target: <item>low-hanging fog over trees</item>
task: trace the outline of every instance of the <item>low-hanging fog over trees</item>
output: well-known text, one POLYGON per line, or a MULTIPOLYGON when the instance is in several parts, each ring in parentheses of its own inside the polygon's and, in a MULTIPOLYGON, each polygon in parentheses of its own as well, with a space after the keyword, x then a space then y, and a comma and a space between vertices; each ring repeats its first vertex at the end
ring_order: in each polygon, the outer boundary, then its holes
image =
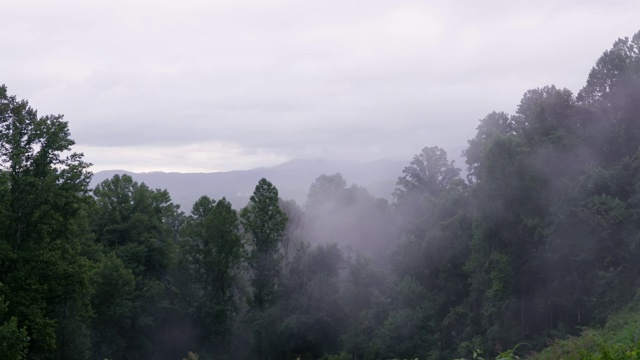
POLYGON ((10 95, 6 86, 0 87, 0 358, 14 359, 444 359, 533 354, 554 341, 603 324, 607 318, 633 301, 640 283, 640 33, 618 40, 597 61, 578 94, 551 85, 526 91, 514 115, 495 111, 482 118, 464 153, 466 161, 465 176, 440 146, 427 146, 406 162, 390 201, 376 197, 339 174, 318 174, 303 204, 280 198, 276 184, 261 178, 246 207, 235 210, 229 201, 202 196, 190 209, 180 209, 166 190, 151 188, 128 175, 115 175, 90 189, 89 165, 73 149, 74 144, 63 116, 40 116, 27 102, 10 95))

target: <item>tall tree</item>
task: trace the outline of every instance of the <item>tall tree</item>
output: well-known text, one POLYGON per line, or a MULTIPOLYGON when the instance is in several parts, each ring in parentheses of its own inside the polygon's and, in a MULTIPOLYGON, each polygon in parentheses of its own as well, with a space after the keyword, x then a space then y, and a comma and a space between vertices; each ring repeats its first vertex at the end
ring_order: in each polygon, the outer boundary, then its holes
POLYGON ((323 174, 316 179, 311 185, 307 196, 307 200, 305 205, 305 209, 310 212, 317 214, 325 213, 338 205, 338 203, 345 200, 342 195, 347 185, 346 181, 340 173, 337 173, 332 175, 327 175, 323 174))
POLYGON ((306 246, 299 244, 289 266, 283 275, 283 279, 278 289, 278 301, 274 309, 279 322, 278 327, 272 330, 278 332, 276 347, 278 349, 277 358, 289 358, 302 357, 321 358, 323 354, 331 353, 338 350, 339 338, 346 315, 339 301, 340 287, 339 280, 340 270, 344 260, 341 252, 336 245, 320 245, 312 249, 306 246))
POLYGON ((242 210, 240 216, 242 225, 249 238, 251 249, 249 264, 252 270, 252 295, 250 299, 250 305, 253 312, 253 317, 256 348, 258 358, 263 359, 270 358, 267 347, 267 336, 269 332, 269 321, 267 309, 272 306, 276 299, 276 288, 281 275, 281 269, 282 257, 279 251, 280 243, 286 232, 287 216, 280 208, 277 188, 270 182, 263 178, 258 183, 247 207, 242 210))
POLYGON ((130 344, 128 342, 131 330, 132 319, 136 310, 134 301, 136 282, 136 278, 131 270, 125 267, 121 259, 116 256, 114 252, 108 252, 98 263, 91 275, 92 295, 91 301, 95 316, 92 322, 92 359, 124 358, 130 344))
POLYGON ((393 299, 399 304, 392 314, 387 326, 399 326, 397 322, 405 317, 418 318, 422 319, 422 327, 415 328, 407 342, 412 343, 431 341, 433 349, 418 352, 410 347, 405 349, 398 347, 395 356, 423 356, 427 353, 442 358, 452 355, 445 352, 459 339, 461 326, 454 324, 462 322, 458 313, 467 295, 467 286, 460 286, 469 279, 463 268, 469 252, 468 242, 470 222, 468 212, 468 186, 459 176, 460 172, 448 158, 445 151, 437 147, 423 149, 403 171, 404 176, 400 177, 397 183, 395 207, 399 215, 403 217, 404 235, 396 247, 392 259, 393 270, 398 282, 393 299), (408 304, 402 297, 407 293, 424 292, 427 305, 408 304), (433 334, 425 338, 425 332, 433 334))
POLYGON ((601 146, 597 151, 601 153, 600 159, 610 162, 635 154, 640 143, 640 125, 637 119, 637 115, 640 111, 640 31, 630 38, 626 37, 616 40, 611 49, 605 51, 591 70, 587 79, 586 86, 578 93, 577 102, 583 106, 586 125, 590 127, 594 136, 590 137, 595 146, 601 146))
POLYGON ((307 240, 308 232, 306 214, 302 208, 293 200, 284 201, 280 200, 280 207, 287 217, 286 231, 282 241, 282 250, 284 258, 284 268, 288 267, 293 253, 301 244, 307 240))
MULTIPOLYGON (((167 275, 170 268, 175 261, 174 253, 175 249, 173 224, 178 212, 178 207, 172 203, 167 190, 152 190, 144 183, 139 184, 127 175, 115 175, 96 186, 94 192, 96 207, 92 214, 93 229, 96 237, 96 241, 104 246, 107 252, 113 252, 124 265, 135 277, 135 290, 133 294, 133 310, 129 313, 125 311, 120 313, 128 318, 112 324, 119 324, 125 320, 129 325, 122 353, 112 356, 122 358, 146 358, 156 356, 165 350, 167 329, 166 318, 175 304, 169 301, 165 294, 171 291, 167 275)), ((100 309, 96 309, 98 321, 105 315, 100 309)))
POLYGON ((0 226, 0 280, 3 284, 5 300, 8 304, 5 316, 17 319, 19 328, 26 328, 29 338, 28 357, 32 359, 51 358, 83 358, 86 354, 87 346, 86 327, 90 313, 88 298, 88 280, 90 263, 80 255, 82 238, 80 212, 86 202, 90 174, 87 170, 88 164, 82 160, 82 155, 71 151, 74 142, 70 137, 68 126, 61 115, 38 116, 37 111, 30 107, 27 101, 18 101, 15 96, 9 96, 4 85, 0 89, 0 182, 0 213, 4 214, 0 226))
POLYGON ((229 346, 232 334, 232 326, 236 310, 235 293, 236 281, 244 255, 244 245, 241 240, 237 213, 226 199, 215 201, 204 195, 194 204, 192 212, 182 231, 183 263, 189 274, 193 295, 192 316, 195 323, 198 324, 202 353, 217 354, 215 358, 231 357, 229 346))

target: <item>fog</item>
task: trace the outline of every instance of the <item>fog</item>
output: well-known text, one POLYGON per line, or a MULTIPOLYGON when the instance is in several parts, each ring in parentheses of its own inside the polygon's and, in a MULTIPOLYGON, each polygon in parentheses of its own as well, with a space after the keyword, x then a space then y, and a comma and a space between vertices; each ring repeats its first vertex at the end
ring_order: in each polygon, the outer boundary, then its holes
POLYGON ((283 0, 256 1, 56 2, 30 0, 3 4, 0 16, 0 272, 0 357, 11 359, 358 360, 397 359, 618 359, 640 353, 636 334, 640 318, 640 33, 636 27, 640 4, 632 2, 430 2, 306 3, 283 0))

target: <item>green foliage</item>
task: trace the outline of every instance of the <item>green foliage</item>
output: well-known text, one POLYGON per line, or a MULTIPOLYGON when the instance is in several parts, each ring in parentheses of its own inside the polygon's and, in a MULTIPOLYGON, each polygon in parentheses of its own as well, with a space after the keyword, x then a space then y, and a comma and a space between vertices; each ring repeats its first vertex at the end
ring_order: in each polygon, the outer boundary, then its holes
POLYGON ((312 249, 307 246, 299 246, 296 251, 289 267, 283 276, 282 284, 278 292, 278 302, 275 308, 275 314, 281 320, 276 329, 279 330, 277 343, 282 352, 277 356, 287 358, 301 355, 312 358, 318 358, 327 353, 339 350, 339 335, 344 325, 344 319, 346 315, 339 302, 340 285, 339 280, 340 269, 344 262, 343 254, 338 247, 334 245, 318 246, 312 249))
POLYGON ((316 213, 322 213, 330 210, 330 208, 338 202, 344 201, 343 192, 347 186, 346 181, 339 172, 333 175, 320 175, 311 185, 308 194, 305 206, 306 210, 316 213))
POLYGON ((550 359, 591 359, 595 360, 614 359, 640 359, 640 311, 636 303, 628 308, 611 316, 603 329, 593 329, 585 328, 579 336, 556 341, 552 345, 530 358, 539 360, 550 359))
POLYGON ((95 337, 94 352, 119 358, 144 358, 156 356, 161 353, 166 343, 161 341, 167 330, 166 318, 172 314, 174 305, 166 295, 171 291, 168 277, 169 269, 175 262, 175 250, 173 221, 179 216, 178 207, 172 204, 167 190, 152 190, 143 183, 139 184, 127 175, 115 175, 110 179, 105 180, 94 189, 95 203, 91 218, 96 241, 103 246, 107 255, 106 262, 95 276, 104 277, 102 282, 98 281, 94 290, 97 296, 103 294, 115 285, 109 281, 115 281, 114 276, 118 276, 124 287, 120 297, 115 304, 97 297, 96 301, 97 334, 106 333, 108 337, 95 337), (134 288, 130 293, 132 278, 134 288))
POLYGON ((523 343, 519 343, 521 344, 518 344, 513 348, 506 351, 501 352, 496 358, 496 360, 514 360, 522 358, 517 354, 518 349, 523 346, 528 346, 528 344, 523 343))
POLYGON ((403 170, 403 176, 399 177, 397 183, 398 187, 393 194, 397 201, 402 202, 406 197, 418 195, 423 198, 427 196, 433 197, 437 197, 455 181, 459 178, 460 170, 455 167, 453 161, 448 161, 446 152, 442 149, 437 147, 425 147, 420 154, 416 155, 408 167, 403 170))
POLYGON ((14 316, 4 321, 7 308, 7 303, 5 302, 1 292, 2 288, 2 284, 0 282, 0 354, 7 358, 20 360, 26 358, 29 341, 26 328, 20 328, 17 320, 14 316))
POLYGON ((181 249, 181 264, 188 277, 190 288, 189 311, 194 323, 198 324, 199 335, 202 348, 214 353, 228 352, 233 322, 237 307, 234 294, 238 274, 244 257, 244 246, 240 237, 238 216, 226 199, 216 201, 204 196, 194 204, 192 214, 187 220, 181 231, 182 238, 181 249))
POLYGON ((83 234, 80 214, 87 201, 87 187, 90 176, 86 169, 89 165, 82 160, 82 155, 70 151, 74 142, 70 138, 67 124, 60 115, 38 117, 37 111, 30 107, 27 101, 19 101, 13 96, 8 96, 6 87, 0 85, 0 194, 0 212, 3 216, 0 227, 0 280, 5 286, 3 293, 7 304, 5 317, 9 318, 9 327, 21 338, 19 348, 23 347, 23 341, 28 341, 28 357, 33 359, 48 358, 83 358, 87 349, 86 326, 90 313, 88 297, 88 261, 81 255, 83 234), (28 336, 23 336, 25 328, 28 336))
POLYGON ((248 206, 242 209, 240 216, 245 231, 250 235, 255 255, 261 254, 274 253, 285 232, 287 219, 286 215, 280 208, 277 188, 267 180, 263 178, 257 184, 248 206))
POLYGON ((427 358, 437 353, 438 346, 437 329, 435 325, 435 319, 433 306, 435 302, 433 297, 421 286, 413 280, 405 279, 396 289, 393 306, 383 323, 377 331, 376 340, 381 358, 400 358, 404 359, 427 358))
POLYGON ((279 251, 280 244, 285 235, 287 216, 280 208, 277 188, 267 180, 263 178, 258 183, 247 207, 241 210, 240 217, 242 226, 249 239, 251 249, 249 257, 249 265, 252 270, 252 293, 249 302, 252 311, 250 315, 254 330, 256 355, 260 358, 267 356, 270 351, 268 344, 271 337, 270 331, 274 320, 270 308, 276 300, 276 289, 281 276, 282 264, 282 257, 279 251))
POLYGON ((12 317, 6 322, 0 325, 0 351, 6 358, 15 359, 26 359, 27 347, 29 342, 29 338, 25 328, 19 328, 16 317, 12 317))
POLYGON ((157 278, 162 277, 172 260, 173 242, 173 234, 167 220, 175 216, 178 208, 172 204, 167 190, 152 190, 143 183, 139 184, 127 175, 114 175, 113 178, 105 180, 94 189, 94 195, 96 199, 96 208, 93 217, 94 230, 97 240, 106 247, 115 251, 119 258, 138 276, 153 277, 157 278))
POLYGON ((95 268, 92 273, 92 307, 96 315, 92 322, 93 347, 91 355, 95 358, 121 358, 126 351, 128 334, 131 324, 131 317, 134 310, 134 295, 136 283, 136 279, 131 270, 126 268, 122 261, 113 253, 108 253, 95 268))
POLYGON ((250 240, 251 246, 250 261, 249 263, 253 270, 253 284, 254 292, 251 300, 252 306, 260 310, 264 309, 274 301, 276 282, 280 276, 281 266, 281 259, 278 252, 278 246, 285 234, 287 219, 286 214, 280 209, 277 189, 267 179, 261 179, 255 189, 248 206, 243 209, 240 214, 241 223, 250 240))

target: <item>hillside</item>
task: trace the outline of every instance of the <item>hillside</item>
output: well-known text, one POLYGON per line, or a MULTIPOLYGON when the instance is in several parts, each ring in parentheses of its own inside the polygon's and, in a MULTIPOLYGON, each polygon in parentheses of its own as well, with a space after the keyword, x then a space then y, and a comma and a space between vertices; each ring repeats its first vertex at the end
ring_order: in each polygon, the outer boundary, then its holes
POLYGON ((555 342, 540 353, 528 357, 533 360, 553 360, 557 359, 576 360, 627 359, 640 359, 640 306, 637 299, 624 310, 611 316, 604 327, 595 329, 585 328, 580 336, 574 337, 555 342))
POLYGON ((338 172, 342 174, 349 184, 353 183, 366 187, 373 196, 389 199, 394 188, 397 178, 406 164, 399 161, 385 160, 363 163, 352 161, 344 161, 321 159, 292 160, 276 166, 225 172, 201 173, 173 173, 159 172, 137 173, 121 170, 112 170, 96 172, 93 177, 91 183, 92 188, 106 179, 110 178, 115 174, 127 174, 132 176, 136 181, 145 183, 152 188, 167 189, 171 195, 174 202, 181 205, 183 211, 189 212, 193 203, 202 195, 206 195, 215 199, 225 197, 238 209, 245 206, 259 179, 268 178, 278 187, 281 197, 285 199, 292 199, 300 204, 304 203, 311 183, 321 174, 333 174, 338 172))

